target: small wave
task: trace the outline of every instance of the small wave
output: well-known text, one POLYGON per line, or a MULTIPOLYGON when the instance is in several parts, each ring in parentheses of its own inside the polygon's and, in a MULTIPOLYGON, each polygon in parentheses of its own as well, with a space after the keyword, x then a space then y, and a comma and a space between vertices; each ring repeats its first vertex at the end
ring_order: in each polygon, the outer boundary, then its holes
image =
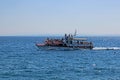
POLYGON ((120 47, 96 47, 94 48, 92 49, 94 50, 120 50, 120 47))

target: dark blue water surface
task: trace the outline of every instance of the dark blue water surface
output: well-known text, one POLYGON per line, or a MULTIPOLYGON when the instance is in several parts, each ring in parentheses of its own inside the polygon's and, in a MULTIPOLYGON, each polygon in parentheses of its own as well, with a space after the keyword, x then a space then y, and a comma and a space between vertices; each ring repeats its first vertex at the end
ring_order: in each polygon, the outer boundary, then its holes
POLYGON ((120 37, 87 37, 90 42, 91 40, 94 44, 95 48, 92 50, 77 50, 69 51, 43 50, 38 49, 35 45, 36 42, 41 42, 47 37, 0 37, 0 80, 120 80, 120 37), (109 48, 113 48, 115 50, 105 50, 109 48))

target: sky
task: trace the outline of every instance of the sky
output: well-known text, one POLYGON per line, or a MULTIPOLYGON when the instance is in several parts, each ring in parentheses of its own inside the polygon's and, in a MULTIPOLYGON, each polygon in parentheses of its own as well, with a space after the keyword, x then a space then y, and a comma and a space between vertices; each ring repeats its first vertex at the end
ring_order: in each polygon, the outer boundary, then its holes
POLYGON ((120 0, 0 0, 0 36, 13 36, 20 35, 24 36, 29 35, 62 35, 66 33, 74 33, 75 29, 77 30, 77 34, 82 35, 120 35, 120 0))

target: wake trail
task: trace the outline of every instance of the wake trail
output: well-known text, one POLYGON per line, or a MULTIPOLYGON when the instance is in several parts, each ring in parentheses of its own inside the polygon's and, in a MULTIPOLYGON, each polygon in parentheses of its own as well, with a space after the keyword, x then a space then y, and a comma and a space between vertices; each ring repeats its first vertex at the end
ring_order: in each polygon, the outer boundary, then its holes
POLYGON ((93 50, 120 50, 120 47, 94 47, 93 50))

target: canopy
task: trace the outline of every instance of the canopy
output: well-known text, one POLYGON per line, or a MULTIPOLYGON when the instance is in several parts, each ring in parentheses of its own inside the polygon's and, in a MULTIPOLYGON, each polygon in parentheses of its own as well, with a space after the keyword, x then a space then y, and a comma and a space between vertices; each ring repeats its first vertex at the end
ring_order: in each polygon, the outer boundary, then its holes
POLYGON ((85 41, 88 39, 85 38, 73 38, 73 40, 85 41))

